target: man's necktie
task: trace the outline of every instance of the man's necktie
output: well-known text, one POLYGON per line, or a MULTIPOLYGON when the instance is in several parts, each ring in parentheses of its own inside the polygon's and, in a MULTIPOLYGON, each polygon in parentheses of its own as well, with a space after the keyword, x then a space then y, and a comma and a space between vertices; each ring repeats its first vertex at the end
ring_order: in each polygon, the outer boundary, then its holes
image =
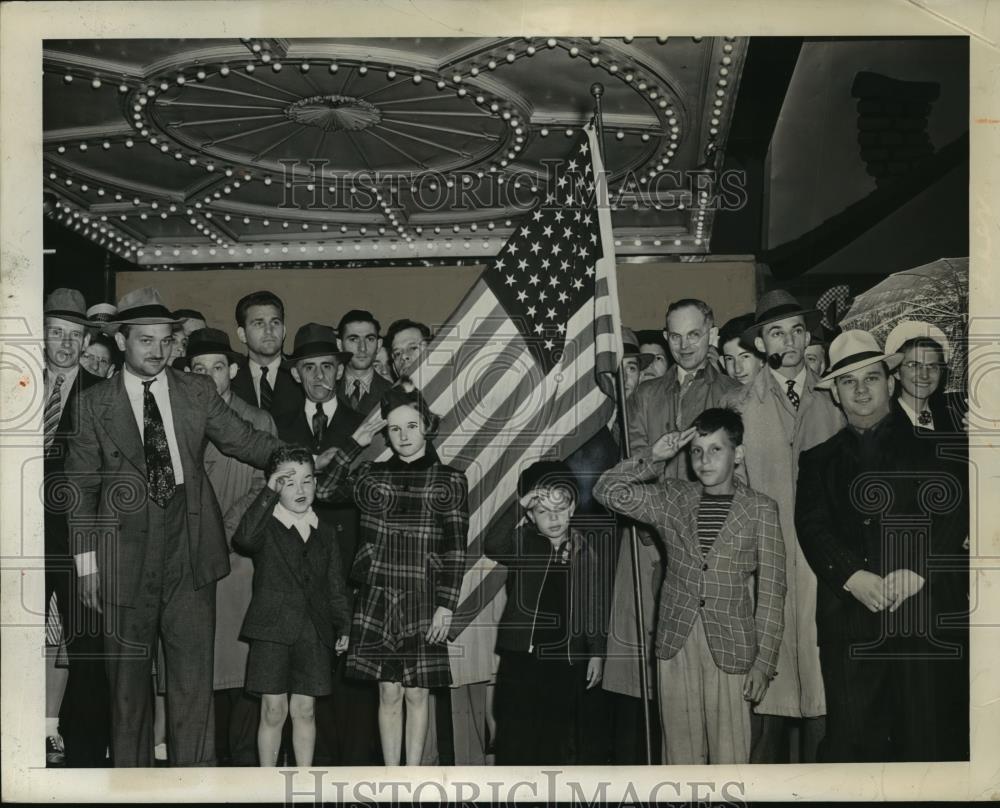
POLYGON ((356 410, 359 409, 362 395, 361 392, 361 385, 360 380, 355 379, 350 397, 350 401, 352 408, 356 410))
POLYGON ((794 388, 795 386, 795 379, 788 379, 786 382, 787 390, 786 394, 793 407, 797 410, 800 404, 800 397, 796 392, 794 388))
POLYGON ((678 388, 677 403, 675 417, 675 428, 680 431, 686 428, 685 419, 683 415, 683 400, 695 378, 695 372, 689 372, 684 377, 683 381, 681 381, 678 388))
POLYGON ((143 440, 149 497, 161 507, 165 507, 176 487, 164 423, 156 401, 150 388, 156 380, 143 381, 143 417, 144 429, 143 440))
POLYGON ((269 367, 261 367, 259 404, 260 408, 270 413, 273 396, 273 389, 268 379, 269 367))
POLYGON ((52 444, 61 416, 61 387, 64 382, 65 378, 62 374, 57 374, 54 380, 52 390, 46 403, 44 413, 44 448, 48 449, 52 444))
POLYGON ((314 435, 316 448, 321 446, 324 432, 326 425, 326 417, 321 402, 316 402, 316 411, 313 416, 312 421, 312 428, 314 435))
POLYGON ((931 412, 928 410, 922 410, 918 416, 918 424, 922 426, 928 426, 932 424, 933 420, 931 412))

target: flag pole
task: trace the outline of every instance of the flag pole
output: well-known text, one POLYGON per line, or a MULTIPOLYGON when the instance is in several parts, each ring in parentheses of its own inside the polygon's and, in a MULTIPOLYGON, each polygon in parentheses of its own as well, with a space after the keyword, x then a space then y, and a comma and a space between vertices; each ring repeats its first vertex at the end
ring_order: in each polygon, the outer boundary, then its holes
MULTIPOLYGON (((640 696, 642 704, 646 759, 647 765, 652 765, 652 747, 650 711, 648 694, 649 690, 645 622, 641 594, 637 528, 633 522, 629 527, 629 538, 631 550, 633 592, 635 605, 636 623, 639 651, 639 664, 640 696)), ((617 408, 621 430, 622 454, 623 458, 628 458, 631 454, 623 368, 619 363, 616 379, 617 408)), ((603 128, 602 101, 604 86, 599 82, 591 85, 590 90, 595 102, 595 123, 597 131, 597 138, 605 174, 604 180, 606 185, 608 170, 604 159, 606 154, 603 128)), ((609 200, 609 195, 606 200, 598 199, 598 204, 609 200)))

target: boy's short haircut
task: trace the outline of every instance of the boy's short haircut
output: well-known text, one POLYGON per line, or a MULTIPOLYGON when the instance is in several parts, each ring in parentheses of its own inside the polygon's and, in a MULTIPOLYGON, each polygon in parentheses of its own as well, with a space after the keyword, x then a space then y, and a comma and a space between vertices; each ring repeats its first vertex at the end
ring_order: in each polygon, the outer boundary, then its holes
POLYGON ((381 327, 379 322, 370 311, 356 309, 352 309, 342 316, 337 326, 337 336, 343 339, 343 332, 346 325, 353 323, 369 323, 373 325, 376 335, 381 334, 381 327))
POLYGON ((719 332, 718 345, 720 351, 724 349, 725 345, 734 339, 738 340, 738 343, 742 349, 751 353, 763 361, 767 358, 764 353, 758 350, 754 344, 746 342, 743 338, 744 332, 754 325, 755 313, 748 313, 731 319, 725 323, 719 332))
POLYGON ((695 420, 692 426, 696 429, 699 436, 709 435, 719 430, 723 430, 734 447, 740 446, 743 442, 744 426, 740 414, 731 408, 711 408, 702 412, 695 420))
POLYGON ((315 472, 315 466, 312 453, 306 447, 294 445, 285 445, 275 450, 269 458, 265 468, 265 477, 269 479, 281 464, 289 462, 299 463, 307 465, 315 472))
POLYGON ((518 497, 523 507, 531 507, 526 503, 532 490, 557 488, 568 494, 572 503, 576 504, 579 500, 579 486, 576 476, 565 461, 557 460, 540 460, 529 466, 521 472, 518 484, 518 497))
POLYGON ((255 306, 269 305, 277 308, 281 320, 284 322, 285 316, 284 306, 282 301, 277 295, 270 291, 262 290, 247 295, 240 299, 236 305, 235 316, 237 326, 242 327, 247 326, 245 322, 247 311, 250 307, 255 306))

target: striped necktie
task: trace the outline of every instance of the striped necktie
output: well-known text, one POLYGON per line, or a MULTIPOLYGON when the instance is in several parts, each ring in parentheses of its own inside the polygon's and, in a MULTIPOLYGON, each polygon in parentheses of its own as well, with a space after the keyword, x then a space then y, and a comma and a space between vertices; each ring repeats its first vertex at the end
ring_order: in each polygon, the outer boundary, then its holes
POLYGON ((52 390, 45 405, 44 416, 44 446, 46 450, 52 445, 61 416, 61 409, 62 399, 61 388, 65 380, 64 374, 57 374, 54 380, 52 390))
POLYGON ((270 413, 273 395, 273 389, 268 379, 269 368, 265 366, 261 368, 260 387, 259 404, 260 408, 270 413))

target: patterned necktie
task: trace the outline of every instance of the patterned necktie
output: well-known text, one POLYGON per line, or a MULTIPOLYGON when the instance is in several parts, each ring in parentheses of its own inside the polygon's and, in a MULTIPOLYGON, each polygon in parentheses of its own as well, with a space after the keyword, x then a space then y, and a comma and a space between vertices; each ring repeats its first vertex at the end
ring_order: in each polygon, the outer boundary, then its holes
POLYGON ((314 434, 315 444, 318 448, 321 445, 325 428, 327 424, 326 417, 321 403, 316 402, 316 411, 313 416, 312 421, 312 429, 314 434))
POLYGON ((44 448, 48 449, 52 444, 61 416, 61 387, 64 382, 65 378, 62 374, 57 374, 53 383, 53 387, 45 406, 44 415, 44 448))
POLYGON ((259 404, 260 408, 270 413, 273 396, 273 389, 268 379, 269 367, 261 367, 259 404))
POLYGON ((161 507, 165 507, 176 487, 166 432, 159 408, 150 388, 156 380, 143 381, 143 440, 149 497, 161 507))
POLYGON ((795 384, 795 379, 790 379, 786 381, 787 390, 786 394, 793 407, 797 410, 800 404, 800 396, 796 393, 794 388, 795 384))
POLYGON ((923 426, 927 426, 933 424, 933 420, 931 412, 928 410, 922 410, 918 416, 918 421, 919 425, 923 426))
POLYGON ((683 414, 682 405, 684 397, 688 391, 695 378, 696 370, 685 374, 683 379, 678 386, 677 403, 675 415, 675 426, 678 431, 685 429, 687 425, 683 414))
POLYGON ((352 392, 350 396, 350 402, 353 409, 358 410, 360 406, 361 396, 362 398, 360 380, 355 379, 352 392))

